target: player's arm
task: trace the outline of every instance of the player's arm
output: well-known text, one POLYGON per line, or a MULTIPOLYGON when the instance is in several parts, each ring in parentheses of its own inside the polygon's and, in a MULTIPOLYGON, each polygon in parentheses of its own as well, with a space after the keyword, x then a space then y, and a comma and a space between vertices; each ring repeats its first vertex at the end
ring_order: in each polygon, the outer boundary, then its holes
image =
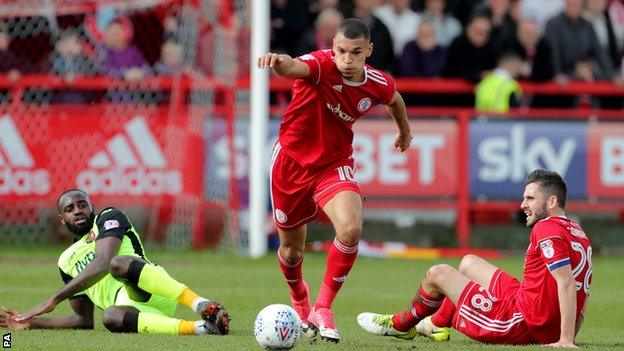
POLYGON ((34 317, 30 319, 22 321, 15 320, 19 314, 17 311, 8 309, 0 312, 0 327, 19 330, 24 329, 93 329, 94 323, 94 304, 85 296, 69 299, 70 305, 74 311, 73 315, 58 317, 34 317))
POLYGON ((389 103, 385 105, 386 109, 396 123, 399 130, 395 140, 395 147, 399 149, 402 152, 409 148, 412 138, 410 128, 408 122, 406 107, 401 95, 395 91, 394 95, 389 103))
POLYGON ((575 320, 577 304, 576 299, 576 291, 575 282, 571 270, 570 264, 554 269, 551 273, 556 281, 558 289, 558 298, 561 317, 560 339, 556 343, 550 344, 547 346, 564 347, 576 347, 574 343, 575 331, 575 320))
POLYGON ((96 240, 95 257, 92 262, 88 264, 84 270, 57 292, 49 298, 29 311, 19 316, 16 320, 22 321, 44 313, 51 312, 58 303, 90 287, 103 278, 110 271, 110 261, 118 252, 121 242, 120 238, 113 236, 109 236, 104 238, 96 240))
POLYGON ((310 72, 308 65, 285 54, 269 53, 261 56, 257 59, 257 67, 262 69, 269 67, 278 75, 291 78, 303 78, 308 76, 310 72))

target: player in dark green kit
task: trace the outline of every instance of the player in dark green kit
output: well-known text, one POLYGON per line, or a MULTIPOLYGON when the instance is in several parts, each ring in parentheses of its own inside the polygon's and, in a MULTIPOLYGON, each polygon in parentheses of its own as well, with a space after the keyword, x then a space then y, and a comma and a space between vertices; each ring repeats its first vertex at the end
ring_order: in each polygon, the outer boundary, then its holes
POLYGON ((108 207, 96 215, 88 195, 82 190, 73 189, 65 192, 58 199, 57 206, 60 220, 76 238, 75 242, 61 254, 58 264, 65 286, 49 298, 27 312, 21 314, 13 310, 0 311, 0 327, 20 329, 73 328, 91 329, 94 324, 93 318, 94 306, 104 310, 103 324, 109 331, 168 334, 227 334, 229 330, 229 315, 219 303, 199 296, 185 285, 171 278, 163 268, 152 263, 147 258, 139 235, 126 216, 118 209, 108 207), (178 303, 188 306, 200 315, 202 319, 197 321, 189 321, 172 318, 178 303), (75 315, 60 317, 37 317, 42 314, 52 311, 56 305, 67 298, 75 315))

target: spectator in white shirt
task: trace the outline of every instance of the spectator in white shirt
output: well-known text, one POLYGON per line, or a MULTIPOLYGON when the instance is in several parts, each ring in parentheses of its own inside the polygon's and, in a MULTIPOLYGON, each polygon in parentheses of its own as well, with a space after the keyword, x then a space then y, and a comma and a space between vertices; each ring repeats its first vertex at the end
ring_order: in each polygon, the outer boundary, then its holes
POLYGON ((445 47, 450 46, 451 42, 462 33, 462 27, 460 22, 451 14, 445 11, 446 4, 446 0, 426 0, 423 14, 432 18, 435 26, 436 38, 436 44, 445 47))
POLYGON ((393 42, 393 50, 395 58, 400 58, 405 45, 415 37, 415 28, 418 28, 420 21, 420 16, 411 9, 411 0, 390 0, 387 4, 378 7, 374 10, 374 14, 385 24, 389 31, 393 42))
POLYGON ((539 26, 540 32, 544 32, 547 21, 557 15, 563 10, 564 6, 565 0, 521 0, 521 18, 529 18, 535 20, 539 26))

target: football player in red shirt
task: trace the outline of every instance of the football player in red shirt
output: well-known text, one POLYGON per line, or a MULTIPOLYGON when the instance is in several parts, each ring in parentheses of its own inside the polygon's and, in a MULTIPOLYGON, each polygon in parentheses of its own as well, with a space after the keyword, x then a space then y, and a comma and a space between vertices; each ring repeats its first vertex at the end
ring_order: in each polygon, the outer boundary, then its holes
POLYGON ((523 281, 518 280, 494 265, 475 255, 465 255, 457 270, 445 264, 434 265, 427 271, 410 308, 392 315, 363 313, 358 316, 359 325, 370 333, 409 339, 420 333, 436 340, 448 340, 451 326, 471 338, 482 342, 506 344, 525 344, 536 343, 559 347, 575 347, 574 340, 581 326, 592 276, 592 250, 590 241, 580 226, 566 217, 564 212, 567 190, 564 180, 557 173, 543 170, 535 170, 527 177, 521 207, 527 217, 527 226, 531 228, 530 243, 525 256, 523 281))
POLYGON ((399 127, 394 146, 402 152, 409 148, 412 139, 403 99, 396 90, 394 80, 388 75, 365 64, 373 49, 368 26, 360 20, 351 18, 344 21, 337 30, 331 50, 320 50, 295 58, 283 54, 269 53, 257 58, 258 68, 270 68, 278 75, 293 78, 292 98, 279 129, 279 135, 271 161, 271 194, 274 220, 278 228, 280 243, 278 261, 290 290, 292 305, 301 318, 306 335, 313 337, 319 333, 323 339, 338 343, 340 335, 335 325, 331 306, 356 259, 362 228, 362 204, 359 186, 354 175, 354 161, 352 157, 353 123, 379 103, 383 105, 399 127), (334 226, 336 236, 327 256, 326 272, 315 305, 311 308, 308 287, 302 276, 303 253, 306 239, 306 224, 317 216, 321 209, 334 226))

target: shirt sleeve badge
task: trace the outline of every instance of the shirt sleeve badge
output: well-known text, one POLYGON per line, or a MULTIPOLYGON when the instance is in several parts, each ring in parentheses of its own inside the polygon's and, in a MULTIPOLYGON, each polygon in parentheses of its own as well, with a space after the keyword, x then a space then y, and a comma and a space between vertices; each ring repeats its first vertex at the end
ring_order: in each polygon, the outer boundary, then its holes
POLYGON ((105 230, 109 230, 111 229, 118 228, 120 225, 118 221, 116 220, 108 220, 104 222, 104 226, 105 230))
POLYGON ((552 241, 553 240, 547 239, 541 242, 540 243, 540 249, 541 249, 544 256, 544 257, 548 258, 552 258, 553 257, 555 252, 554 249, 552 241))

